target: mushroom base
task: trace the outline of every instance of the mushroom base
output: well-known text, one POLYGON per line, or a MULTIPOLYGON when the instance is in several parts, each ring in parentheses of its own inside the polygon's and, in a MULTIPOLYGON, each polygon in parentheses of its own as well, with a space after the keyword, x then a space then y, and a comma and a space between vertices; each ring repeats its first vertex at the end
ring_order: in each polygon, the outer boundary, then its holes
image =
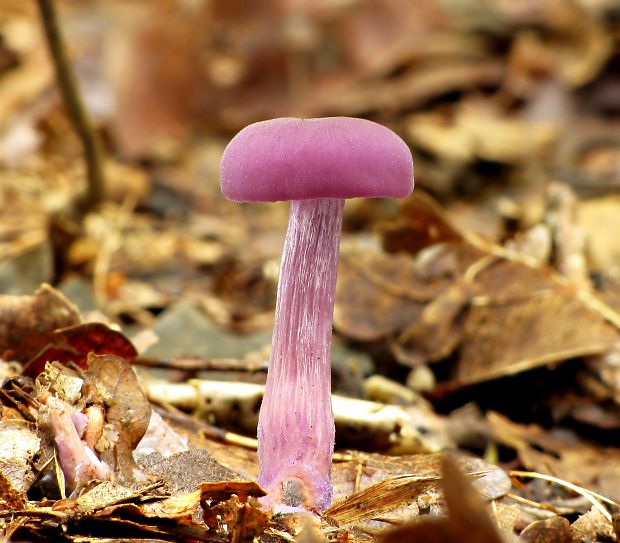
POLYGON ((292 202, 288 227, 282 258, 270 361, 265 392, 259 416, 258 433, 260 471, 259 482, 269 493, 263 502, 267 506, 281 505, 317 510, 328 508, 332 498, 331 471, 335 432, 331 400, 331 362, 330 351, 334 301, 343 205, 345 201, 338 199, 311 199, 292 202))

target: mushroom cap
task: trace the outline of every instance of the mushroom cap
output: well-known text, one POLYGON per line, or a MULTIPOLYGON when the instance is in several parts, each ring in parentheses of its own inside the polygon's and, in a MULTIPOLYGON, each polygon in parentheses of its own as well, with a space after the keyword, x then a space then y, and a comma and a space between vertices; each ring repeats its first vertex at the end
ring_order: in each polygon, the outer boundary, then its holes
POLYGON ((224 152, 221 163, 221 191, 226 198, 239 202, 295 200, 318 198, 386 197, 397 198, 407 196, 413 189, 413 164, 410 150, 402 139, 386 127, 364 119, 344 117, 331 117, 314 119, 282 118, 254 123, 241 130, 230 142, 224 152))

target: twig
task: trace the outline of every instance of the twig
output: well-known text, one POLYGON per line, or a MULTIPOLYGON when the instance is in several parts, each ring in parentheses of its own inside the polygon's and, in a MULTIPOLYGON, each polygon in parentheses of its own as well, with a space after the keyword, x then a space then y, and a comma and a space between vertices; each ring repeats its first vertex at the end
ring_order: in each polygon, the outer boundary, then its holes
POLYGON ((515 501, 528 506, 546 511, 557 515, 559 513, 558 509, 548 504, 540 503, 509 492, 505 496, 515 501))
POLYGON ((81 211, 85 213, 92 209, 104 199, 105 185, 101 147, 100 143, 81 98, 76 79, 69 62, 61 33, 57 15, 53 0, 37 0, 38 5, 48 45, 55 69, 58 82, 64 103, 72 123, 82 144, 86 163, 87 175, 87 191, 79 206, 81 211))
POLYGON ((265 372, 267 369, 267 361, 246 361, 234 359, 217 358, 207 359, 157 359, 139 358, 131 363, 143 367, 192 372, 201 371, 232 371, 255 372, 265 372))
POLYGON ((544 480, 567 488, 580 495, 590 502, 593 506, 601 512, 606 519, 610 522, 613 520, 611 515, 600 502, 601 501, 616 507, 620 507, 616 502, 599 494, 564 480, 556 477, 535 472, 528 472, 515 470, 511 470, 508 474, 512 477, 520 477, 544 480))

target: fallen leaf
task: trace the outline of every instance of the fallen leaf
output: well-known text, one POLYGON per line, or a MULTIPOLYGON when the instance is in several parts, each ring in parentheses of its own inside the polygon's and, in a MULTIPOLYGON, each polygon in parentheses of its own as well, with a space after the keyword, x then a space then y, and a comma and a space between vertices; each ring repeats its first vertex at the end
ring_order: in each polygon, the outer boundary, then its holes
POLYGON ((566 430, 554 433, 546 431, 537 424, 523 425, 515 423, 496 413, 489 413, 487 417, 494 437, 499 443, 515 449, 522 464, 529 470, 551 475, 598 493, 616 501, 620 501, 620 448, 595 446, 579 438, 566 430))
POLYGON ((48 285, 43 285, 34 295, 18 296, 0 295, 0 356, 6 360, 15 360, 25 363, 52 341, 54 330, 78 324, 80 320, 79 311, 59 291, 48 285))
POLYGON ((106 481, 96 485, 79 496, 76 500, 76 509, 75 513, 82 515, 89 515, 110 506, 140 495, 140 493, 110 481, 106 481))
POLYGON ((412 255, 416 255, 424 248, 438 244, 461 243, 464 239, 463 234, 455 227, 439 204, 431 197, 417 188, 414 195, 407 198, 400 203, 398 216, 392 221, 383 225, 381 229, 384 247, 390 252, 404 251, 412 255))
POLYGON ((410 523, 387 533, 381 538, 382 543, 399 543, 403 541, 422 541, 430 543, 453 543, 457 541, 463 543, 504 543, 505 539, 501 537, 489 514, 486 505, 475 491, 467 477, 460 470, 447 456, 442 459, 442 486, 448 510, 448 518, 426 518, 417 522, 410 523))
POLYGON ((570 289, 546 279, 539 271, 515 262, 503 261, 490 266, 479 274, 478 281, 484 290, 472 300, 472 304, 464 323, 463 342, 456 373, 456 380, 462 385, 471 384, 518 373, 538 367, 572 358, 605 352, 612 347, 618 336, 617 331, 605 321, 603 317, 590 309, 570 289))
MULTIPOLYGON (((356 324, 379 307, 389 316, 393 313, 403 319, 393 322, 385 332, 400 333, 391 348, 400 362, 413 365, 444 358, 456 351, 457 356, 454 380, 439 385, 443 391, 525 371, 580 356, 603 353, 610 349, 618 338, 618 329, 611 325, 620 323, 620 316, 594 292, 583 286, 576 286, 549 268, 534 266, 525 258, 472 235, 459 234, 439 207, 427 196, 414 196, 403 203, 404 213, 394 224, 384 229, 384 237, 387 248, 413 254, 416 260, 402 262, 399 275, 391 281, 382 277, 386 263, 397 257, 377 256, 373 266, 357 265, 367 277, 375 279, 363 298, 363 304, 351 304, 346 314, 348 321, 356 324), (416 294, 415 314, 405 312, 391 301, 396 293, 408 301, 412 292, 416 294), (422 288, 419 277, 426 278, 426 289, 422 288), (412 338, 404 329, 407 324, 412 338)), ((350 276, 346 278, 361 291, 362 285, 350 276)), ((335 315, 339 316, 337 304, 335 315)))
POLYGON ((211 500, 219 502, 227 500, 234 494, 244 501, 248 500, 250 497, 259 498, 266 495, 264 490, 257 482, 253 481, 236 480, 234 481, 226 481, 204 482, 199 485, 203 500, 211 500))
POLYGON ((577 223, 583 230, 586 236, 588 260, 592 269, 617 279, 620 278, 620 250, 615 234, 620 228, 620 197, 613 195, 604 197, 580 201, 577 206, 577 223))
POLYGON ((0 496, 4 504, 0 505, 0 509, 7 508, 19 509, 25 506, 27 501, 27 493, 35 479, 32 462, 40 447, 40 441, 34 432, 27 427, 16 422, 0 421, 0 432, 2 436, 0 443, 0 496))
POLYGON ((132 343, 120 332, 112 329, 103 323, 91 322, 60 329, 53 332, 50 338, 50 343, 40 352, 26 363, 23 371, 25 375, 35 377, 42 371, 47 361, 57 361, 63 363, 72 363, 84 369, 88 367, 87 358, 90 353, 102 355, 106 354, 118 356, 131 363, 136 358, 137 352, 132 343))
POLYGON ((440 113, 421 113, 410 116, 408 120, 408 131, 410 139, 416 148, 427 150, 443 160, 464 164, 480 160, 514 165, 541 157, 547 152, 558 136, 558 128, 548 123, 534 123, 522 121, 513 117, 504 117, 488 108, 487 104, 474 101, 460 103, 452 119, 447 119, 440 113))
POLYGON ((171 497, 163 500, 145 504, 140 507, 140 511, 143 516, 147 518, 168 519, 190 519, 197 510, 200 505, 201 494, 200 490, 194 492, 171 497))
POLYGON ((573 543, 573 534, 568 520, 559 516, 555 516, 548 519, 536 521, 531 524, 522 531, 520 535, 519 540, 525 543, 573 543))
POLYGON ((132 367, 123 359, 114 355, 98 355, 90 353, 88 357, 88 370, 86 374, 86 384, 91 387, 94 399, 101 398, 106 408, 106 422, 115 435, 114 440, 108 443, 100 441, 96 447, 100 451, 101 459, 111 466, 118 482, 125 483, 143 480, 144 476, 139 469, 133 457, 132 453, 146 432, 151 414, 151 409, 148 401, 142 390, 132 367))
POLYGON ((389 336, 406 326, 409 322, 417 320, 423 308, 423 302, 430 300, 431 296, 428 291, 428 285, 422 281, 415 283, 415 269, 412 261, 404 255, 387 255, 378 252, 360 251, 358 252, 342 252, 337 284, 334 318, 334 328, 343 336, 364 341, 375 341, 389 336))
POLYGON ((613 527, 608 520, 603 515, 598 508, 593 507, 590 511, 581 516, 571 524, 571 531, 575 542, 580 543, 588 543, 592 541, 599 541, 603 540, 614 541, 615 536, 613 527))
POLYGON ((381 517, 395 509, 406 506, 413 502, 422 494, 437 486, 440 480, 439 476, 400 475, 386 478, 372 485, 352 494, 333 504, 324 512, 324 516, 329 524, 339 527, 357 524, 364 521, 381 517))
MULTIPOLYGON (((429 507, 441 501, 437 490, 441 470, 442 454, 403 455, 395 457, 369 453, 354 452, 354 461, 334 464, 332 476, 336 501, 324 514, 340 525, 352 525, 365 519, 379 519, 385 522, 401 522, 417 515, 421 507, 429 507)), ((501 469, 481 460, 466 456, 456 456, 455 460, 462 469, 469 473, 477 473, 472 482, 477 490, 488 500, 499 498, 510 490, 510 480, 501 469)))

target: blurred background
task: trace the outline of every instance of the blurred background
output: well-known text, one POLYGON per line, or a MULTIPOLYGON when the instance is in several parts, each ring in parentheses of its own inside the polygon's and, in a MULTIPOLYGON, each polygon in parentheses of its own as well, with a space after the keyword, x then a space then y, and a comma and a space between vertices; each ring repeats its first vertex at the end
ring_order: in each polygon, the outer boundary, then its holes
MULTIPOLYGON (((335 324, 334 363, 336 391, 355 396, 393 398, 383 389, 369 394, 366 380, 375 373, 432 398, 445 413, 473 398, 524 420, 554 421, 570 419, 599 432, 620 428, 617 350, 620 296, 620 3, 615 0, 210 0, 55 1, 68 52, 86 106, 102 141, 106 194, 92 211, 64 217, 86 185, 81 145, 62 104, 35 2, 0 0, 0 292, 29 295, 44 281, 58 287, 90 318, 119 323, 148 359, 248 357, 264 362, 268 355, 280 250, 287 219, 286 204, 240 205, 225 201, 219 193, 219 159, 228 140, 248 123, 273 117, 346 115, 369 118, 395 130, 413 149, 417 195, 402 202, 360 200, 347 202, 335 324), (506 380, 505 376, 528 373, 524 381, 506 380), (470 386, 491 383, 482 395, 470 386)), ((411 401, 401 387, 396 401, 411 401)), ((263 373, 242 378, 261 382, 263 373)))

